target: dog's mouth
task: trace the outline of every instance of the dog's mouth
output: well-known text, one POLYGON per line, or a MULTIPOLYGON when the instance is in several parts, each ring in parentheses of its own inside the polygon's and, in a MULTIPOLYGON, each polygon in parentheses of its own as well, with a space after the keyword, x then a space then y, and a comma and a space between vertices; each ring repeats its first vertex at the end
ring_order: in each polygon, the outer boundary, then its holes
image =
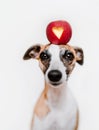
POLYGON ((51 85, 56 87, 57 86, 58 86, 63 83, 59 82, 50 82, 51 85))

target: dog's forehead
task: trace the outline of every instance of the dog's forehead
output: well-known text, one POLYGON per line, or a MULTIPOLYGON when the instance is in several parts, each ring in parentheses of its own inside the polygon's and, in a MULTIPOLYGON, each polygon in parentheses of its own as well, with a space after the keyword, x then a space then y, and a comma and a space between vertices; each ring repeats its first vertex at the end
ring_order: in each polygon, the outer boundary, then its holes
POLYGON ((60 47, 57 45, 50 45, 48 49, 48 52, 53 55, 55 56, 56 55, 60 53, 60 47))
POLYGON ((68 45, 60 45, 51 44, 47 45, 44 49, 44 50, 48 50, 49 53, 55 55, 55 54, 59 54, 60 52, 60 51, 64 50, 62 51, 67 50, 68 50, 74 53, 75 53, 74 48, 72 46, 68 45))

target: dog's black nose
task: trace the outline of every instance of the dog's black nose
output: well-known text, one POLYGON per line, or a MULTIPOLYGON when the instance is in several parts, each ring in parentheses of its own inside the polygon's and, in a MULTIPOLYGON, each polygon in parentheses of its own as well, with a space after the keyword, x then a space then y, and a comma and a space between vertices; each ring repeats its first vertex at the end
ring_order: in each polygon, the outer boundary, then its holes
POLYGON ((53 82, 57 82, 60 81, 61 77, 62 79, 62 73, 58 70, 51 70, 48 74, 48 76, 49 80, 53 82))

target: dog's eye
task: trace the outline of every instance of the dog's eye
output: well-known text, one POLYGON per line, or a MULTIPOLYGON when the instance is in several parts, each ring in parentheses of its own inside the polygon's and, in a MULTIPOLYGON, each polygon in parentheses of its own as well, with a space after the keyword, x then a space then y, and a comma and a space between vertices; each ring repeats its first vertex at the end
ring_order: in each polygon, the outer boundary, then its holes
POLYGON ((71 52, 67 50, 67 52, 66 50, 63 56, 63 58, 69 61, 72 61, 74 59, 74 55, 71 53, 73 52, 71 52))
POLYGON ((42 52, 40 55, 40 59, 43 60, 48 60, 50 57, 50 55, 45 52, 42 52))

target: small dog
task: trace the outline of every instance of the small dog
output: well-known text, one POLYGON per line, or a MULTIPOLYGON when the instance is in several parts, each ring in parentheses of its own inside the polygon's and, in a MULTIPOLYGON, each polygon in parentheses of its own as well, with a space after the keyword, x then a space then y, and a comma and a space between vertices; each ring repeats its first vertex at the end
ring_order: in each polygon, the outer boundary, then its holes
POLYGON ((45 80, 45 87, 34 109, 34 113, 32 121, 31 130, 77 130, 78 128, 78 124, 79 116, 78 107, 74 97, 73 96, 71 92, 67 86, 67 82, 68 78, 75 66, 75 64, 76 62, 80 64, 81 66, 83 63, 83 51, 81 48, 77 47, 73 47, 69 45, 60 45, 48 44, 46 45, 35 45, 29 48, 26 52, 23 58, 25 60, 27 60, 31 58, 36 59, 38 59, 40 68, 44 74, 45 80))

